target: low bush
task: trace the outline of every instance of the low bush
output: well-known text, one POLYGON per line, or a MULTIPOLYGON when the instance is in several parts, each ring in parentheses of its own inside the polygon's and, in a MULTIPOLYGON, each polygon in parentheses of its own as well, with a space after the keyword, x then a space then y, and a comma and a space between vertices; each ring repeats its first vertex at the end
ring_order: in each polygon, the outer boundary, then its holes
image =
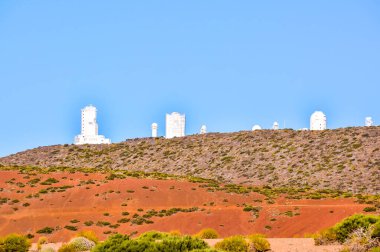
POLYGON ((333 229, 336 234, 336 238, 339 242, 343 243, 349 236, 352 232, 360 228, 368 229, 369 226, 375 224, 380 221, 380 216, 368 215, 357 214, 352 216, 345 219, 334 226, 333 229))
POLYGON ((54 228, 50 227, 46 227, 41 229, 37 231, 36 232, 36 233, 45 234, 51 234, 54 230, 54 228))
POLYGON ((69 244, 63 244, 58 250, 58 252, 76 252, 74 248, 74 247, 69 244))
POLYGON ((39 252, 56 252, 56 250, 54 248, 50 247, 45 247, 41 249, 40 248, 39 252))
POLYGON ((250 250, 258 252, 264 252, 270 250, 270 244, 263 234, 254 234, 249 236, 248 237, 248 238, 250 242, 250 250))
POLYGON ((376 207, 366 207, 362 210, 365 212, 375 212, 377 210, 376 207))
POLYGON ((220 236, 219 235, 217 231, 211 228, 205 228, 207 229, 203 229, 196 234, 195 236, 201 239, 216 239, 220 236))
POLYGON ((43 244, 47 244, 48 242, 48 241, 47 237, 42 236, 40 237, 39 238, 37 243, 37 247, 40 251, 41 248, 42 243, 43 244))
POLYGON ((91 250, 95 245, 95 242, 92 241, 84 237, 78 237, 74 238, 68 243, 76 252, 87 251, 91 250))
POLYGON ((99 240, 97 236, 94 231, 90 230, 85 230, 78 232, 76 236, 78 237, 82 237, 86 238, 91 241, 93 241, 96 245, 99 241, 99 240))
POLYGON ((356 214, 349 217, 336 224, 336 225, 317 234, 314 237, 316 245, 328 244, 336 242, 343 243, 350 238, 351 239, 354 232, 361 230, 364 232, 371 228, 371 234, 372 238, 380 237, 380 216, 370 215, 356 214))
POLYGON ((105 241, 96 245, 92 252, 120 252, 124 251, 143 252, 149 251, 150 252, 191 252, 195 251, 202 252, 210 252, 215 250, 206 250, 210 247, 202 240, 188 236, 174 236, 167 233, 152 231, 143 234, 136 239, 131 239, 129 236, 125 235, 118 234, 111 236, 105 241))
POLYGON ((0 239, 0 251, 3 252, 26 252, 28 251, 31 244, 29 240, 24 236, 23 236, 16 234, 11 234, 5 237, 1 238, 0 239))
POLYGON ((245 237, 239 236, 234 236, 226 238, 225 239, 215 245, 215 248, 218 249, 228 252, 245 252, 248 250, 249 246, 249 245, 244 238, 245 237))

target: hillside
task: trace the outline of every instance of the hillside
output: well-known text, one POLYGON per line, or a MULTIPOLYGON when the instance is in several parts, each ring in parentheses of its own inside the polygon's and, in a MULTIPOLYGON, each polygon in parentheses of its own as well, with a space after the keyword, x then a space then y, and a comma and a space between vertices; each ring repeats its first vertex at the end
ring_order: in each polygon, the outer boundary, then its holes
POLYGON ((89 146, 59 145, 36 148, 5 157, 0 159, 0 164, 8 166, 28 166, 49 167, 53 166, 103 168, 137 170, 148 172, 156 171, 166 173, 180 175, 190 175, 216 179, 220 181, 250 185, 267 185, 275 187, 311 187, 321 189, 335 189, 359 193, 380 193, 380 186, 378 182, 380 178, 380 127, 370 127, 366 128, 348 128, 322 131, 320 132, 284 130, 275 131, 271 130, 264 130, 252 132, 220 133, 212 133, 204 135, 196 135, 173 139, 154 138, 135 139, 116 144, 89 146))

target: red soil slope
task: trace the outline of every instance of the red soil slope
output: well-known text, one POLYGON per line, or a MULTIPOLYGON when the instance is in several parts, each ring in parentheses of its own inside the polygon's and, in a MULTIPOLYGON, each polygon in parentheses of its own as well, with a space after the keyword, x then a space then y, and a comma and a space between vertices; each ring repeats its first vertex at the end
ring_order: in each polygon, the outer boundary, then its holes
POLYGON ((80 173, 57 172, 46 174, 38 174, 30 175, 20 174, 16 171, 0 171, 0 198, 8 198, 7 202, 0 205, 0 236, 14 232, 39 236, 48 236, 50 241, 66 241, 78 231, 70 231, 64 226, 73 226, 80 230, 94 230, 102 239, 112 232, 127 233, 136 232, 140 233, 150 230, 169 231, 178 230, 182 233, 193 234, 204 228, 209 227, 216 229, 223 236, 238 234, 263 233, 270 237, 287 237, 302 236, 307 233, 312 233, 331 226, 342 219, 355 213, 361 212, 365 206, 355 203, 353 199, 297 200, 290 200, 283 197, 278 198, 274 204, 267 204, 264 195, 253 193, 245 195, 220 191, 214 192, 209 192, 199 184, 186 181, 130 178, 125 179, 105 180, 106 175, 93 173, 88 174, 80 173), (147 219, 154 222, 140 225, 129 222, 116 225, 120 219, 125 218, 133 219, 134 214, 144 215, 149 210, 153 209, 157 211, 165 209, 177 208, 188 209, 198 206, 199 210, 188 212, 178 212, 172 215, 163 217, 155 216, 147 219), (252 212, 243 211, 243 203, 261 207, 257 218, 252 212), (40 190, 52 187, 61 187, 64 186, 74 186, 58 192, 41 193, 40 190), (55 229, 51 234, 37 234, 36 231, 45 227, 51 227, 55 229), (50 185, 41 185, 47 178, 54 178, 59 181, 50 185), (37 178, 41 179, 33 187, 27 182, 37 178), (110 222, 104 226, 95 224, 99 221, 110 222), (84 225, 85 221, 93 221, 94 225, 88 226, 84 225), (129 212, 128 216, 123 216, 121 212, 129 212), (39 197, 32 197, 39 192, 39 197))

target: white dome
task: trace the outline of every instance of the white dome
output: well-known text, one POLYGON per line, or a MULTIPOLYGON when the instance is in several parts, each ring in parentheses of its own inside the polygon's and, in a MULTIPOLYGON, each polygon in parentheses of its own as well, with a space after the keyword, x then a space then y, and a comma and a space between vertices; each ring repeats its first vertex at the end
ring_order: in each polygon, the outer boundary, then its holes
POLYGON ((255 125, 252 127, 252 131, 259 130, 260 130, 263 128, 259 125, 255 125))
POLYGON ((321 111, 315 111, 311 116, 311 118, 324 118, 327 116, 321 111))
POLYGON ((152 123, 152 125, 150 126, 154 127, 158 127, 158 124, 156 123, 152 123))

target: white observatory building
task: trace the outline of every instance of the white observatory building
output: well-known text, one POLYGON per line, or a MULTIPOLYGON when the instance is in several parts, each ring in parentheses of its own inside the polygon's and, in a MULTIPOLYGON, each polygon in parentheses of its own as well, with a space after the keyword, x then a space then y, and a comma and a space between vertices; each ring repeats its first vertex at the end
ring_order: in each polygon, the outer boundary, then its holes
POLYGON ((272 129, 275 130, 279 130, 279 124, 276 120, 273 124, 272 129))
POLYGON ((365 126, 368 127, 374 126, 374 123, 372 117, 366 117, 365 120, 365 126))
POLYGON ((259 125, 255 125, 252 127, 252 131, 260 130, 263 128, 259 125))
POLYGON ((206 125, 202 125, 200 130, 200 134, 206 134, 207 133, 207 129, 206 125))
POLYGON ((153 123, 151 126, 152 133, 152 137, 155 138, 158 136, 157 132, 158 128, 158 124, 157 123, 153 123))
POLYGON ((98 135, 98 125, 96 120, 97 116, 97 111, 96 107, 95 107, 91 105, 87 106, 81 110, 81 134, 76 136, 74 140, 74 144, 78 145, 85 144, 109 144, 111 143, 110 139, 105 138, 103 135, 98 135))
POLYGON ((310 118, 310 130, 326 130, 327 128, 327 120, 326 116, 323 112, 319 111, 317 111, 313 113, 310 118))
POLYGON ((185 116, 186 115, 175 112, 174 112, 170 114, 166 114, 166 138, 182 137, 185 136, 185 116))

